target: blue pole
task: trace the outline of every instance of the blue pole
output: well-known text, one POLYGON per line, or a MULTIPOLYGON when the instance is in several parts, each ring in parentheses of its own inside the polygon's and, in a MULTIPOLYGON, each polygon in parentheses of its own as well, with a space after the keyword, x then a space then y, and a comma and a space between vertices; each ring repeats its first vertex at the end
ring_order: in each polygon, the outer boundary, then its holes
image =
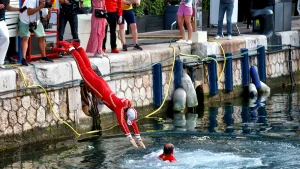
MULTIPOLYGON (((213 96, 217 94, 218 94, 218 90, 217 75, 217 71, 216 62, 214 60, 210 60, 210 63, 208 63, 208 69, 209 79, 209 83, 210 95, 213 96)), ((214 55, 210 55, 209 57, 214 58, 215 60, 216 56, 214 55)))
POLYGON ((265 47, 260 45, 258 45, 257 53, 258 51, 259 55, 257 56, 258 68, 258 73, 261 81, 265 83, 266 83, 266 62, 265 47))
POLYGON ((193 83, 194 81, 194 71, 193 67, 189 67, 188 69, 190 74, 189 75, 193 83))
MULTIPOLYGON (((22 38, 21 40, 20 36, 17 37, 18 45, 18 61, 16 62, 21 63, 22 57, 22 53, 21 44, 22 38)), ((22 0, 19 0, 19 6, 21 9, 22 5, 22 0)))
POLYGON ((242 76, 242 86, 245 87, 245 86, 249 86, 250 81, 249 72, 249 62, 248 49, 244 48, 242 48, 241 51, 241 53, 245 53, 246 54, 242 54, 243 58, 241 58, 241 62, 242 76))
POLYGON ((162 103, 162 65, 159 63, 156 64, 152 66, 153 80, 153 103, 155 107, 159 107, 162 103))
POLYGON ((175 60, 174 71, 174 90, 175 90, 180 87, 181 87, 181 79, 183 75, 183 64, 181 60, 180 59, 176 59, 178 60, 175 60))
POLYGON ((232 65, 232 53, 228 52, 230 53, 226 53, 226 58, 225 73, 225 90, 226 92, 230 92, 233 91, 233 80, 232 65))

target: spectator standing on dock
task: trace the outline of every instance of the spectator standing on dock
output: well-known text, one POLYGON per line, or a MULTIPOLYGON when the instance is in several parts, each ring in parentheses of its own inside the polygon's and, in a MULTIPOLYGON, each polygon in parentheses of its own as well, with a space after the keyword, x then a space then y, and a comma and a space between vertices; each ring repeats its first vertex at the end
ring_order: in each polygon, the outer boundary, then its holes
POLYGON ((5 12, 6 10, 11 11, 21 11, 21 8, 15 8, 11 6, 10 5, 10 0, 0 0, 0 68, 5 68, 5 66, 3 66, 5 57, 9 46, 9 33, 8 28, 5 22, 5 12))
POLYGON ((22 65, 28 66, 28 62, 26 60, 26 55, 28 47, 28 43, 30 36, 31 32, 32 34, 33 32, 38 39, 38 44, 41 54, 41 59, 42 61, 53 62, 51 59, 46 56, 46 52, 45 33, 44 28, 40 20, 41 16, 45 19, 47 20, 50 18, 51 14, 51 9, 45 8, 45 0, 26 0, 23 5, 23 7, 27 6, 27 9, 22 13, 20 13, 19 18, 19 24, 18 22, 20 38, 22 38, 21 47, 23 60, 21 61, 22 65))
POLYGON ((247 1, 246 9, 246 13, 247 25, 247 29, 250 29, 252 23, 251 22, 252 16, 251 15, 251 11, 253 4, 253 0, 247 0, 246 3, 247 1))
POLYGON ((106 8, 108 16, 107 19, 108 25, 106 26, 105 33, 105 37, 103 41, 103 44, 102 49, 104 53, 106 49, 106 42, 107 36, 108 26, 109 24, 110 32, 110 38, 111 52, 114 53, 119 53, 119 50, 117 49, 116 38, 116 32, 117 22, 119 25, 122 21, 122 0, 105 0, 106 8))
POLYGON ((216 36, 215 39, 219 39, 222 35, 222 34, 223 21, 224 17, 226 11, 227 23, 227 39, 229 40, 233 38, 231 37, 232 31, 232 22, 231 20, 233 12, 234 6, 234 0, 220 0, 219 10, 218 25, 218 31, 216 36))
MULTIPOLYGON (((59 26, 58 31, 59 37, 59 41, 62 41, 64 35, 65 29, 67 22, 69 22, 71 30, 72 38, 75 39, 79 39, 78 36, 78 18, 77 14, 79 10, 79 7, 83 7, 83 1, 79 0, 59 0, 60 7, 59 20, 59 26)), ((61 51, 60 54, 61 57, 63 55, 61 51)))
POLYGON ((105 37, 105 31, 107 23, 107 22, 106 18, 102 17, 103 18, 97 17, 95 15, 95 11, 98 10, 105 10, 105 0, 92 0, 92 10, 91 27, 91 31, 89 40, 87 45, 86 52, 93 53, 95 54, 95 57, 102 57, 104 56, 104 52, 102 51, 103 41, 105 37))
POLYGON ((129 24, 131 29, 133 41, 134 43, 134 49, 142 50, 142 49, 138 44, 138 34, 136 22, 134 11, 132 6, 133 2, 133 1, 137 1, 135 3, 136 6, 140 6, 140 2, 139 0, 122 0, 122 7, 123 13, 122 22, 120 25, 120 31, 119 29, 122 45, 123 43, 123 51, 127 51, 127 47, 125 37, 125 32, 124 23, 126 19, 126 23, 129 24))
POLYGON ((194 1, 190 0, 181 0, 180 5, 177 12, 177 18, 178 24, 182 38, 183 39, 181 39, 175 42, 180 43, 192 44, 192 31, 191 18, 193 14, 192 3, 194 1), (188 38, 186 41, 185 36, 185 32, 184 23, 185 23, 188 30, 188 38))

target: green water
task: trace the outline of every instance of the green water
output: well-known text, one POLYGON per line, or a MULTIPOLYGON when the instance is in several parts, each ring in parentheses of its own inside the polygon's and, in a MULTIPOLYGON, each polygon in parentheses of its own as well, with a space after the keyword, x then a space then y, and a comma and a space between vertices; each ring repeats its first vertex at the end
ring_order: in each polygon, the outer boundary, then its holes
MULTIPOLYGON (((216 104, 212 107, 206 106, 202 112, 200 107, 196 113, 176 114, 168 113, 160 116, 164 119, 164 123, 153 120, 144 120, 138 123, 142 133, 142 137, 147 149, 137 148, 132 147, 126 138, 122 135, 115 136, 93 137, 83 140, 72 140, 22 147, 17 150, 9 152, 2 152, 0 155, 0 168, 79 168, 177 168, 231 168, 300 168, 300 147, 299 143, 300 139, 299 135, 300 131, 299 124, 300 115, 299 110, 300 95, 299 88, 273 89, 270 96, 265 98, 259 98, 251 100, 242 98, 240 99, 229 100, 225 103, 216 104), (175 147, 177 163, 168 163, 158 160, 157 157, 162 151, 163 144, 169 142, 173 143, 175 147)), ((103 134, 120 134, 120 130, 116 129, 103 134)))

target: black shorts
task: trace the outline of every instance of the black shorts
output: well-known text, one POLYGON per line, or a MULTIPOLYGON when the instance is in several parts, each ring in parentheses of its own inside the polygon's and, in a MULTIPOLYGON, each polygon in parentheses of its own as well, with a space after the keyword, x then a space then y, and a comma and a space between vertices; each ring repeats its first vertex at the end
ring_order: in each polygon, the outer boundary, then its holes
POLYGON ((123 10, 122 24, 124 24, 124 20, 126 20, 127 24, 129 24, 129 25, 133 23, 136 23, 135 17, 133 9, 129 9, 131 10, 123 10))

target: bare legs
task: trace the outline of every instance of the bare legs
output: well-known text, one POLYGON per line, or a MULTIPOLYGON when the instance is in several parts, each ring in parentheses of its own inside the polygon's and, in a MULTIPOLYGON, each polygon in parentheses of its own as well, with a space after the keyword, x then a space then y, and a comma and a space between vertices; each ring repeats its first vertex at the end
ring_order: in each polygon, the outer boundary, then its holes
POLYGON ((188 41, 187 42, 192 40, 192 30, 193 32, 191 22, 191 16, 177 16, 178 26, 179 27, 182 38, 181 40, 177 41, 177 42, 181 43, 186 41, 185 32, 184 23, 185 23, 188 30, 188 39, 187 39, 188 41))

